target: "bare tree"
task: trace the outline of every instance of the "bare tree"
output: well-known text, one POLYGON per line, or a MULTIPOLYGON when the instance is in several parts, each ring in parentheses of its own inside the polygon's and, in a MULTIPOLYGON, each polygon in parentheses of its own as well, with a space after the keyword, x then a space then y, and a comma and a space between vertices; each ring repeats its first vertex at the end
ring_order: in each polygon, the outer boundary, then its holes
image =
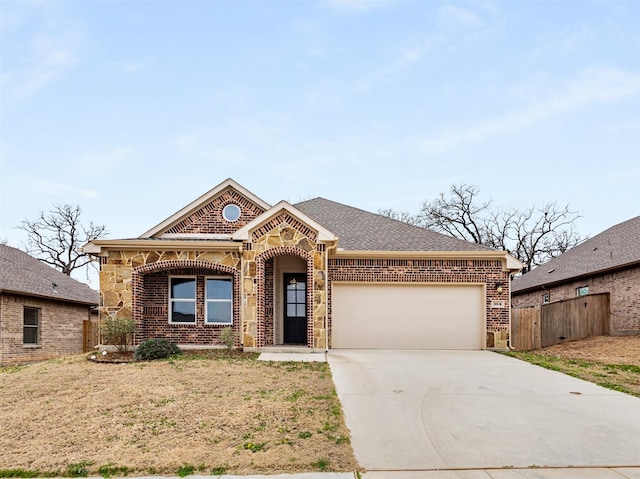
POLYGON ((106 236, 107 231, 104 225, 96 225, 90 221, 87 227, 80 223, 81 207, 67 205, 54 205, 53 209, 46 214, 42 211, 35 221, 23 220, 18 227, 28 233, 27 252, 42 261, 60 270, 67 275, 71 275, 72 271, 83 267, 91 263, 91 258, 80 250, 81 246, 92 240, 106 236))
POLYGON ((580 217, 578 213, 570 210, 568 205, 561 207, 555 202, 549 202, 540 208, 534 206, 523 210, 512 208, 495 207, 492 200, 482 202, 478 200, 480 191, 476 186, 464 184, 453 184, 447 194, 443 192, 434 200, 424 202, 420 213, 416 215, 392 210, 380 210, 379 214, 437 231, 468 241, 507 251, 523 263, 526 272, 573 247, 585 239, 574 230, 575 221, 580 217))
POLYGON ((384 216, 412 225, 417 226, 421 226, 422 219, 419 215, 415 215, 410 213, 406 211, 398 211, 391 209, 379 209, 377 214, 384 216))
POLYGON ((490 244, 490 232, 486 230, 485 217, 490 211, 491 201, 476 205, 475 200, 479 193, 479 189, 474 186, 461 184, 451 186, 448 198, 442 191, 439 197, 431 202, 424 201, 420 215, 423 219, 424 226, 429 229, 440 231, 449 235, 479 244, 490 244))

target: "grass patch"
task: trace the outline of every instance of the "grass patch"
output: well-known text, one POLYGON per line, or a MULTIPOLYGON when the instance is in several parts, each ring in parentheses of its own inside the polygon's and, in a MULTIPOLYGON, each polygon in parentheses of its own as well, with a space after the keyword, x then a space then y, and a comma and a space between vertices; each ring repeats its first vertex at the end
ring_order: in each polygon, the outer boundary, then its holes
POLYGON ((33 470, 17 468, 15 469, 0 469, 0 478, 29 478, 52 477, 56 477, 60 475, 60 474, 56 472, 52 472, 44 473, 38 470, 33 470))
POLYGON ((563 373, 598 385, 609 389, 640 397, 640 366, 625 364, 608 364, 597 361, 575 358, 570 358, 547 354, 543 351, 509 352, 504 354, 526 361, 532 364, 563 373))
POLYGON ((358 468, 350 444, 344 439, 349 437, 327 363, 286 363, 256 361, 257 354, 210 350, 184 354, 165 360, 114 365, 87 361, 85 355, 62 361, 57 360, 0 370, 0 424, 4 425, 0 439, 0 477, 76 477, 95 476, 110 477, 152 475, 230 474, 234 475, 314 472, 322 468, 333 471, 352 471, 358 468), (330 458, 332 462, 318 465, 317 458, 330 458))

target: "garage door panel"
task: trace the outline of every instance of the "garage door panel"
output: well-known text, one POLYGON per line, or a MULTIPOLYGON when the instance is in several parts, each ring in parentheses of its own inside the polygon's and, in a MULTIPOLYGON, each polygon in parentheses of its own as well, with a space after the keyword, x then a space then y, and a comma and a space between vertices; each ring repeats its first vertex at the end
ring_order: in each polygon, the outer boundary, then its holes
POLYGON ((484 345, 484 295, 482 285, 451 285, 344 283, 334 283, 332 290, 332 348, 407 349, 482 349, 484 345))

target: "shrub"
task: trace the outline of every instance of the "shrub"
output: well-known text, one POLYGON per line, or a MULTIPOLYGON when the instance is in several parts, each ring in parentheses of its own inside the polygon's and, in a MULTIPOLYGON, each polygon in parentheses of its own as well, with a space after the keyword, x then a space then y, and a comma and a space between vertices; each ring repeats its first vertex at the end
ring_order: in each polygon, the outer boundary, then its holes
POLYGON ((103 321, 100 327, 103 341, 107 344, 114 345, 116 346, 119 352, 126 352, 128 344, 132 343, 133 335, 135 332, 135 321, 131 318, 114 317, 116 318, 108 318, 103 321))
POLYGON ((145 360, 164 359, 180 353, 180 350, 176 344, 168 341, 163 338, 153 338, 155 339, 150 339, 143 342, 139 345, 135 353, 135 358, 139 360, 145 360))
POLYGON ((234 345, 235 341, 235 334, 232 327, 226 327, 221 330, 220 335, 220 339, 225 345, 228 351, 231 351, 234 345))

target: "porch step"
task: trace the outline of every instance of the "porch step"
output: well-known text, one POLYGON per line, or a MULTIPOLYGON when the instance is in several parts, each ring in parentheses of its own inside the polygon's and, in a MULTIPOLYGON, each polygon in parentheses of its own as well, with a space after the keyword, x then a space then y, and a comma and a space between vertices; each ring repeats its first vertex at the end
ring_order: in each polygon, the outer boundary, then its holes
POLYGON ((256 352, 265 353, 282 353, 305 354, 309 354, 324 353, 326 350, 319 348, 311 348, 304 346, 269 346, 267 347, 255 348, 251 348, 245 347, 244 351, 256 352))

